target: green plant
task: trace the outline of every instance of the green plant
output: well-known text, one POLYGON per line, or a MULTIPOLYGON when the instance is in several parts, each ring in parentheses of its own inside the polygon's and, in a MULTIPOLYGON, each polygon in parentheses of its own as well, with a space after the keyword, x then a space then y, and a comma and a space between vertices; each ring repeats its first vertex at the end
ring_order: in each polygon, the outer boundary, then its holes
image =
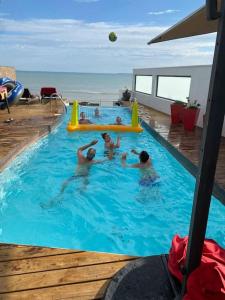
POLYGON ((197 100, 191 100, 188 98, 187 97, 188 103, 187 104, 187 108, 194 109, 198 109, 200 106, 200 102, 199 104, 197 100))
POLYGON ((175 103, 174 104, 185 106, 186 104, 184 102, 177 100, 173 102, 175 103))

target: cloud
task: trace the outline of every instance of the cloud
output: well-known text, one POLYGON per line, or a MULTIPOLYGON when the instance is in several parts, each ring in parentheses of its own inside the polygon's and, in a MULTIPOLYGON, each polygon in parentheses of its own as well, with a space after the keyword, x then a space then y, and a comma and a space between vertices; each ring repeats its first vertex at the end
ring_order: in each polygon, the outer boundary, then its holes
POLYGON ((79 3, 91 3, 98 2, 101 0, 74 0, 74 2, 79 3))
POLYGON ((156 11, 148 12, 149 15, 155 15, 155 16, 159 15, 170 14, 180 12, 180 10, 170 9, 162 11, 156 11))
POLYGON ((1 64, 12 65, 18 69, 29 70, 88 72, 132 72, 133 68, 185 65, 200 64, 208 64, 212 62, 212 56, 214 47, 215 35, 210 35, 156 44, 148 47, 147 42, 160 33, 168 28, 164 26, 153 26, 142 24, 132 24, 128 25, 102 22, 89 23, 81 20, 67 19, 44 19, 14 20, 5 18, 1 19, 0 50, 1 64), (116 32, 118 38, 117 42, 113 43, 109 41, 108 34, 112 31, 116 32))

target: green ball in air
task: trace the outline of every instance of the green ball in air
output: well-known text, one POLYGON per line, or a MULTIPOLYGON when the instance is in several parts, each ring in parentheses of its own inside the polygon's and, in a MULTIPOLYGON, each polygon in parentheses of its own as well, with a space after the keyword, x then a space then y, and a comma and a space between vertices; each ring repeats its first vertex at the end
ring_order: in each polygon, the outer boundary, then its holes
POLYGON ((117 36, 114 32, 110 32, 112 33, 109 33, 109 39, 111 42, 115 42, 117 40, 117 36))

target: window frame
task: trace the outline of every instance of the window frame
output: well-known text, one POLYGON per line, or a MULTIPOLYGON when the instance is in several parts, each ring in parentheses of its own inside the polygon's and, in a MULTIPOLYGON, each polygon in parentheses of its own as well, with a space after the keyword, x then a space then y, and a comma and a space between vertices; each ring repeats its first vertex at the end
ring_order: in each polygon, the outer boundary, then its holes
POLYGON ((152 95, 153 89, 153 75, 145 75, 135 74, 135 83, 134 90, 135 92, 147 95, 152 95), (144 77, 151 77, 152 78, 151 85, 151 93, 147 93, 139 91, 136 90, 137 77, 139 76, 144 77))
MULTIPOLYGON (((191 75, 157 75, 156 89, 156 93, 155 97, 166 100, 172 102, 178 101, 178 100, 175 100, 170 98, 166 98, 158 95, 158 89, 159 81, 159 77, 171 77, 175 78, 173 77, 178 78, 176 77, 181 78, 190 78, 190 86, 191 88, 191 82, 192 78, 191 75)), ((186 97, 190 97, 190 88, 189 90, 189 95, 186 97)), ((180 101, 184 103, 188 103, 181 100, 179 100, 180 101)))

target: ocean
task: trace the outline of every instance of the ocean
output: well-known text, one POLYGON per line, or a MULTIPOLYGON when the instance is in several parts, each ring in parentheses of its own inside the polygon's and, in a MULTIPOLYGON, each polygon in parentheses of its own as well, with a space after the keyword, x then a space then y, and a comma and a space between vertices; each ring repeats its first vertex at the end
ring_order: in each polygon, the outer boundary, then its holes
POLYGON ((122 90, 126 87, 131 90, 132 86, 132 74, 112 74, 90 73, 80 73, 58 72, 50 72, 28 71, 16 71, 17 80, 23 84, 25 88, 29 88, 30 92, 33 94, 40 94, 41 87, 50 86, 56 87, 57 91, 65 98, 69 100, 96 101, 117 101, 119 97, 120 90, 122 90))

